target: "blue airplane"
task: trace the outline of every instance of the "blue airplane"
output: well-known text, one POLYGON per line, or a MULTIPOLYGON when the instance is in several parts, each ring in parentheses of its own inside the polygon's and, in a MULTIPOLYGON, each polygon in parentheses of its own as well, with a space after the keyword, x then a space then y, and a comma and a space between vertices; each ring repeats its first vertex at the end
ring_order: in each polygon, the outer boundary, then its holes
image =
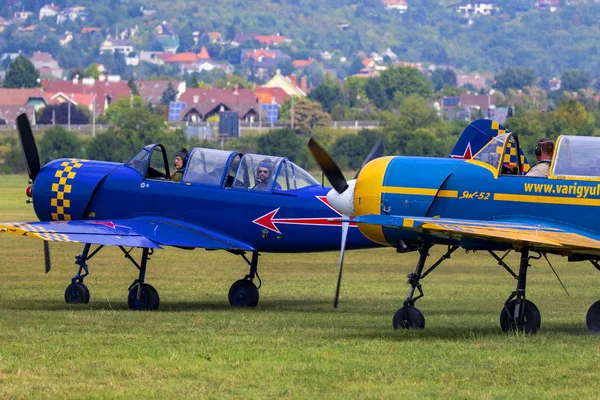
MULTIPOLYGON (((48 241, 83 243, 83 251, 75 258, 79 269, 65 290, 65 302, 70 303, 89 303, 90 293, 83 280, 89 275, 88 261, 105 246, 118 246, 139 271, 138 278, 129 286, 128 307, 135 310, 156 310, 159 306, 158 291, 146 282, 147 263, 154 250, 167 246, 189 249, 221 249, 242 257, 249 266, 249 273, 230 287, 229 296, 230 305, 255 307, 259 300, 258 258, 261 252, 313 252, 339 249, 340 229, 348 248, 355 249, 381 246, 365 238, 356 228, 356 223, 342 223, 342 215, 329 204, 326 198, 329 188, 324 187, 307 172, 286 158, 194 147, 187 155, 187 162, 180 182, 171 181, 171 171, 166 149, 159 143, 144 147, 126 163, 105 162, 75 159, 54 160, 41 167, 32 131, 27 116, 23 114, 16 119, 30 179, 33 184, 26 189, 40 222, 0 223, 0 232, 44 239, 46 273, 51 269, 48 241), (136 248, 142 249, 140 262, 134 259, 132 252, 136 248)), ((378 143, 367 157, 365 163, 384 154, 382 144, 378 143)))
MULTIPOLYGON (((414 272, 408 275, 409 294, 393 317, 393 329, 422 329, 426 325, 423 313, 413 305, 424 295, 421 281, 458 249, 488 251, 517 281, 516 288, 507 299, 500 312, 500 324, 503 331, 537 332, 541 325, 541 316, 537 306, 526 297, 527 273, 531 260, 543 258, 552 267, 546 255, 555 254, 567 257, 569 262, 588 261, 600 271, 600 229, 594 217, 600 204, 600 137, 562 136, 557 140, 548 178, 526 176, 528 166, 517 136, 494 122, 477 123, 495 126, 496 132, 482 135, 473 126, 468 135, 463 134, 451 158, 402 157, 384 157, 373 160, 363 167, 355 180, 346 181, 334 161, 320 145, 311 139, 308 147, 333 186, 327 197, 330 204, 344 215, 352 217, 364 235, 378 244, 394 247, 398 253, 418 251, 420 256, 414 272), (425 270, 429 249, 435 245, 447 246, 447 253, 425 270), (519 272, 514 272, 504 261, 509 251, 520 252, 519 272), (485 135, 485 144, 479 143, 485 135)), ((589 308, 586 319, 589 331, 600 334, 600 300, 589 308)), ((342 258, 338 269, 341 274, 343 262, 342 258)))

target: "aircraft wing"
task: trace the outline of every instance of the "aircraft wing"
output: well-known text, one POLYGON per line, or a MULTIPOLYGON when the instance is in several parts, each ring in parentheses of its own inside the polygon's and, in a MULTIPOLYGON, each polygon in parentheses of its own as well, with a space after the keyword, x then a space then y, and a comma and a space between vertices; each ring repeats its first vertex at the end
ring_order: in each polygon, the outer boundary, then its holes
POLYGON ((526 219, 503 221, 483 221, 460 219, 378 215, 373 214, 356 217, 357 222, 413 231, 457 240, 464 239, 478 239, 511 243, 517 248, 527 243, 540 250, 547 250, 559 253, 593 253, 600 254, 600 238, 583 231, 574 231, 564 226, 555 225, 545 221, 526 219))
POLYGON ((172 219, 157 217, 143 217, 139 218, 107 221, 101 220, 59 221, 16 223, 0 223, 0 233, 5 233, 29 236, 48 241, 86 243, 115 246, 157 248, 165 246, 193 247, 215 249, 240 250, 255 250, 252 246, 202 226, 172 219))

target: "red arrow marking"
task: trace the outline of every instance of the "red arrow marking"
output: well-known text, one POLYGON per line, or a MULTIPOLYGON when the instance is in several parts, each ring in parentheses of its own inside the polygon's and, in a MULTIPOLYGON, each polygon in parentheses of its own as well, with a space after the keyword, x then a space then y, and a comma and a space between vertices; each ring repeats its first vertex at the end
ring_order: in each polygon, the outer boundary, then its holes
MULTIPOLYGON (((342 226, 341 218, 317 217, 319 218, 286 218, 278 219, 274 218, 280 208, 278 208, 252 221, 253 223, 280 234, 281 233, 275 224, 309 225, 318 226, 342 226)), ((350 222, 350 226, 357 226, 356 222, 350 222)))

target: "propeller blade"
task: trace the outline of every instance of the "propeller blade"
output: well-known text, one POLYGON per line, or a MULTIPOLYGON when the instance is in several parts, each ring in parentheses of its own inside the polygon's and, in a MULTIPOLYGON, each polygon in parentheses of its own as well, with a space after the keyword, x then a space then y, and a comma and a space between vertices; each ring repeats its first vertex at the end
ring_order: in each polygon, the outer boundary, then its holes
POLYGON ((343 174, 326 150, 322 147, 314 140, 311 137, 308 143, 308 147, 318 164, 334 188, 338 193, 342 193, 349 187, 343 174))
MULTIPOLYGON (((342 222, 342 239, 341 244, 340 257, 337 282, 335 295, 333 307, 337 308, 339 302, 339 298, 342 278, 343 266, 345 248, 348 230, 349 226, 349 222, 342 222)), ((344 219, 348 219, 348 216, 343 215, 342 218, 344 219)))
POLYGON ((17 117, 17 125, 20 137, 21 145, 23 153, 26 163, 29 176, 32 181, 35 179, 40 170, 40 163, 38 151, 35 142, 33 133, 27 116, 24 112, 17 117))
POLYGON ((45 241, 44 239, 44 254, 45 268, 45 272, 46 274, 50 272, 51 268, 51 264, 50 253, 49 245, 48 241, 45 241))
POLYGON ((380 138, 376 143, 371 150, 371 151, 367 156, 360 167, 355 176, 354 179, 357 179, 360 172, 365 165, 369 162, 384 155, 384 146, 382 138, 380 138))

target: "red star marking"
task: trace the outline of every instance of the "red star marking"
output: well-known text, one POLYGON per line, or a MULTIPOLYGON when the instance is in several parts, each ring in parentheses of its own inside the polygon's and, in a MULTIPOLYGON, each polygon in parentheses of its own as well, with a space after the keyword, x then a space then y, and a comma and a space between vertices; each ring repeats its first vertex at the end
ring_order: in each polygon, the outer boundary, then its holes
POLYGON ((116 227, 126 227, 121 225, 115 224, 111 221, 90 221, 90 223, 98 225, 103 225, 113 229, 116 229, 116 227))
POLYGON ((471 159, 472 157, 472 152, 470 144, 470 142, 469 142, 465 150, 463 155, 451 155, 451 158, 458 159, 471 159))

